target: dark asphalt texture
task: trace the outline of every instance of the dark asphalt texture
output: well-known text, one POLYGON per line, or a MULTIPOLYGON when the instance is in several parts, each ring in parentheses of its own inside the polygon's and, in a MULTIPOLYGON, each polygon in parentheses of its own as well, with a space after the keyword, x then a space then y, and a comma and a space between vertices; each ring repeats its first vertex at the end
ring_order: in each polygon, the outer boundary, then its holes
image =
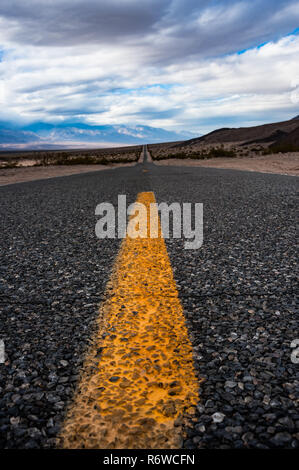
POLYGON ((75 389, 84 355, 93 331, 96 316, 119 246, 119 240, 98 240, 95 235, 95 206, 101 202, 112 202, 116 207, 118 194, 127 194, 128 203, 134 202, 140 191, 154 191, 157 202, 202 202, 204 206, 204 245, 197 251, 183 249, 183 240, 171 239, 166 241, 194 349, 196 367, 204 381, 200 388, 200 401, 196 416, 183 446, 187 448, 299 448, 298 365, 291 362, 291 342, 299 337, 296 307, 297 259, 295 231, 297 178, 220 169, 154 166, 150 162, 134 166, 0 187, 1 239, 0 278, 0 339, 4 339, 7 359, 5 364, 0 364, 0 448, 51 448, 75 389))

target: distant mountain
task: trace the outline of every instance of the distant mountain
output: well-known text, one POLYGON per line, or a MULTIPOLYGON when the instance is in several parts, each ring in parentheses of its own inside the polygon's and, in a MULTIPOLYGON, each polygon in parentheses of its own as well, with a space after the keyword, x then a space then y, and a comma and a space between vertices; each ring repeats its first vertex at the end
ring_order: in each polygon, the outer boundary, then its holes
POLYGON ((166 142, 182 140, 190 138, 191 133, 178 133, 159 128, 137 125, 138 126, 110 125, 96 126, 78 122, 55 124, 39 122, 24 126, 19 126, 6 123, 0 122, 0 148, 11 149, 15 148, 34 149, 70 148, 73 146, 92 147, 109 145, 136 145, 145 143, 166 142))
POLYGON ((178 145, 181 147, 197 144, 208 144, 234 142, 235 143, 244 143, 248 144, 251 143, 274 142, 278 139, 287 135, 299 126, 299 117, 286 121, 245 128, 224 128, 216 130, 204 136, 188 140, 178 145))
POLYGON ((32 132, 28 131, 24 131, 20 129, 11 128, 6 125, 2 125, 0 122, 0 145, 9 143, 14 142, 12 143, 20 144, 29 142, 33 140, 38 140, 38 136, 37 136, 32 132))

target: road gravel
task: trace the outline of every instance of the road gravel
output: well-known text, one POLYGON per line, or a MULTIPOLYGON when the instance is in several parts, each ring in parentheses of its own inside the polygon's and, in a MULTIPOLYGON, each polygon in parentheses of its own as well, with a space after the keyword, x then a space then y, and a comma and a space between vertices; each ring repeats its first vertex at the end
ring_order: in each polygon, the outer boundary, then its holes
POLYGON ((6 362, 0 365, 0 448, 55 448, 55 440, 79 379, 79 373, 94 327, 94 323, 120 244, 119 240, 98 240, 95 235, 95 206, 101 202, 112 202, 116 207, 118 194, 127 194, 128 203, 134 202, 139 191, 154 191, 157 202, 200 202, 204 204, 204 244, 198 251, 184 249, 184 240, 171 239, 166 242, 193 346, 195 365, 204 381, 200 386, 200 399, 195 417, 186 430, 185 448, 296 448, 299 442, 298 383, 298 365, 291 361, 291 342, 298 337, 298 312, 296 308, 297 257, 295 232, 297 177, 205 168, 161 167, 146 162, 132 167, 4 186, 0 188, 0 210, 2 227, 0 265, 0 339, 5 340, 6 362))

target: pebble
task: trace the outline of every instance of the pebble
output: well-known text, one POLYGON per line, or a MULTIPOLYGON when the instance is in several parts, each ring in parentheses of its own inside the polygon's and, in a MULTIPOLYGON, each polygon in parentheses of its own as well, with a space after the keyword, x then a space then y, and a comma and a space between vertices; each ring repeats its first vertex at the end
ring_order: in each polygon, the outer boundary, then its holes
POLYGON ((223 413, 217 412, 213 414, 212 417, 214 423, 222 423, 225 417, 225 415, 223 413))

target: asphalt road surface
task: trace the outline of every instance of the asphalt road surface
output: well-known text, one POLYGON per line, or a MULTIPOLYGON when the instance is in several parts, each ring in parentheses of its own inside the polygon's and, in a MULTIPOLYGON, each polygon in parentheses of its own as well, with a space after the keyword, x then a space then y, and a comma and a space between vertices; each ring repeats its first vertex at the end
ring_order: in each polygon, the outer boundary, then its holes
POLYGON ((168 239, 166 244, 188 327, 197 371, 204 380, 200 385, 200 400, 182 445, 186 448, 297 448, 299 443, 298 382, 298 365, 291 360, 291 343, 299 337, 295 295, 297 286, 295 231, 297 177, 219 169, 157 166, 147 161, 136 166, 4 186, 0 188, 1 206, 0 311, 0 338, 5 342, 6 362, 0 365, 0 448, 54 448, 68 405, 73 397, 84 355, 94 330, 94 323, 120 244, 120 240, 98 240, 95 235, 95 206, 101 202, 109 202, 117 206, 117 195, 126 194, 128 204, 134 202, 140 192, 153 191, 158 202, 200 202, 204 204, 204 244, 199 250, 184 250, 184 239, 168 239))

